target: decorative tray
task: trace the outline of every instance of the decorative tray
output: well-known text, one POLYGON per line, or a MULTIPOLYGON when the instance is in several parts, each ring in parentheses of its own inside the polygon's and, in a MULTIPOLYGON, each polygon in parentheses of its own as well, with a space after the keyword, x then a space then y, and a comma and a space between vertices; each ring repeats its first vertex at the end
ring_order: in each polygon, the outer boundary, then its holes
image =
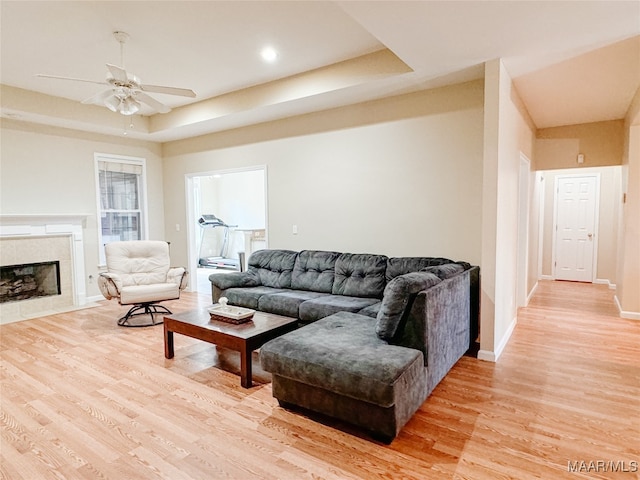
POLYGON ((236 324, 244 323, 250 321, 256 310, 234 306, 229 306, 225 304, 215 304, 208 309, 212 320, 216 320, 236 324))

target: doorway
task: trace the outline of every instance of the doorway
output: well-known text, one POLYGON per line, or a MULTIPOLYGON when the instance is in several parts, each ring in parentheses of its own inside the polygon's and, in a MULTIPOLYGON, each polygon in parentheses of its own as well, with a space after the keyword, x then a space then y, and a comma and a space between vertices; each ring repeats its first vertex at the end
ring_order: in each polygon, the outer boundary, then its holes
POLYGON ((252 252, 267 247, 267 186, 265 165, 243 169, 203 172, 186 175, 189 270, 196 273, 192 278, 190 290, 205 294, 210 293, 211 287, 208 278, 211 273, 227 273, 245 269, 247 259, 252 252), (214 222, 212 218, 219 220, 214 222))
POLYGON ((594 279, 594 268, 596 261, 598 239, 596 235, 598 222, 599 200, 599 174, 591 175, 561 175, 556 177, 555 186, 555 203, 553 253, 553 275, 556 280, 562 280, 586 282, 592 283, 594 279))

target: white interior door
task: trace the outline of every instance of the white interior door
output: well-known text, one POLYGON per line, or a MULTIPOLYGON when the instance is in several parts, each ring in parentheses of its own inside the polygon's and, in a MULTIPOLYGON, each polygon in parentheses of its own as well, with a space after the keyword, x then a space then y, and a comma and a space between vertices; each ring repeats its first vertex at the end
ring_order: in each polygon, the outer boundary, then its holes
POLYGON ((597 206, 598 202, 598 178, 595 174, 588 176, 558 176, 556 182, 556 220, 554 257, 554 277, 558 280, 593 282, 594 267, 596 247, 597 206))

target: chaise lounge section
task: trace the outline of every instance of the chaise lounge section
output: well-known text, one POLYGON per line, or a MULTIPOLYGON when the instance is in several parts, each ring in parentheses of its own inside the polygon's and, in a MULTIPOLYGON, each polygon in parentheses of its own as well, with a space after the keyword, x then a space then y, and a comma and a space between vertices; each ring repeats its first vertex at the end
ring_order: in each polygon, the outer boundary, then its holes
POLYGON ((225 295, 231 304, 298 318, 301 328, 270 341, 261 348, 260 359, 263 368, 272 374, 273 394, 283 407, 307 409, 356 425, 382 441, 390 442, 397 434, 475 339, 478 307, 474 304, 479 286, 479 269, 463 262, 427 257, 389 257, 378 255, 314 251, 262 250, 250 256, 248 271, 228 274, 211 274, 213 301, 225 295))

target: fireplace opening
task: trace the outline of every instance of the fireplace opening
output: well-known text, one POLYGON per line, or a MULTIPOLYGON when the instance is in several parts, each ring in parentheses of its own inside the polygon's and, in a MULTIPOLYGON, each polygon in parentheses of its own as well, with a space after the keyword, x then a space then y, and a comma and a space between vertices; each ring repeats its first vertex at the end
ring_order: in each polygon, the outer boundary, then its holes
POLYGON ((39 297, 55 295, 60 295, 61 293, 59 261, 46 262, 4 266, 0 266, 0 303, 19 301, 39 297))

